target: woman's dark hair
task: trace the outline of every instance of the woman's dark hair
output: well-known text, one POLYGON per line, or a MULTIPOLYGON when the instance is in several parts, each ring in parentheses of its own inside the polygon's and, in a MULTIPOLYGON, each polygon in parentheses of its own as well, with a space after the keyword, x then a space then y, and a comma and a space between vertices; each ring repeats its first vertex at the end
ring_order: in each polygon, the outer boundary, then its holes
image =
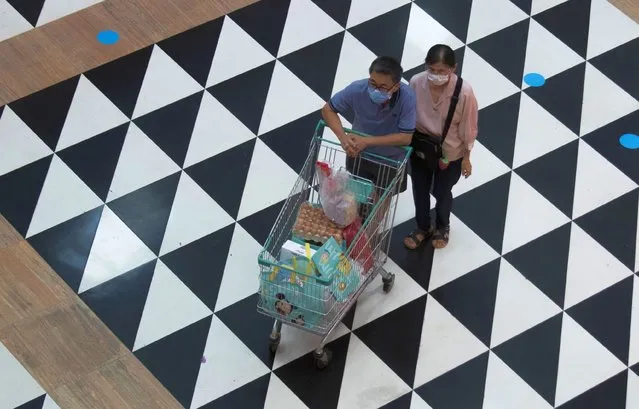
POLYGON ((372 74, 373 72, 381 74, 390 75, 394 83, 400 82, 403 73, 403 69, 399 61, 392 57, 386 56, 382 56, 375 59, 372 63, 369 69, 369 74, 372 74))
POLYGON ((452 48, 447 45, 441 44, 437 44, 430 48, 428 52, 425 60, 426 64, 430 65, 438 63, 442 63, 450 67, 454 67, 456 63, 455 53, 452 48))

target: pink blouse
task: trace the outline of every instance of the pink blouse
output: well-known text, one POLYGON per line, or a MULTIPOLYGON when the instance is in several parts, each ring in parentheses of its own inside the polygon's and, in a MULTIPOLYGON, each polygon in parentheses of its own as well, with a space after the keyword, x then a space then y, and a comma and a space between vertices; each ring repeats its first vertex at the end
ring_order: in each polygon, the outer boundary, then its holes
MULTIPOLYGON (((472 150, 478 131, 478 105, 472 87, 468 82, 464 81, 461 88, 460 96, 451 125, 443 145, 444 152, 449 161, 453 161, 462 158, 466 150, 472 150)), ((456 75, 452 74, 450 80, 446 86, 438 102, 434 104, 425 71, 412 77, 409 84, 415 91, 417 103, 417 110, 416 129, 420 132, 433 136, 441 136, 450 105, 451 99, 457 79, 456 75)))

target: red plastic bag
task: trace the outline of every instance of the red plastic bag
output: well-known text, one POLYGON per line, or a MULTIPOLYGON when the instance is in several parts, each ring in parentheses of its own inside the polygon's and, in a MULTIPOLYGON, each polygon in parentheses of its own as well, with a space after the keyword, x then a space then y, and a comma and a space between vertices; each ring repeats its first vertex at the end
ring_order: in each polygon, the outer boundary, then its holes
MULTIPOLYGON (((368 237, 364 231, 362 233, 353 247, 351 253, 355 260, 361 264, 363 269, 363 274, 368 274, 372 268, 374 263, 372 249, 368 237)), ((357 217, 355 221, 348 226, 343 231, 343 236, 346 241, 347 246, 351 245, 355 239, 356 236, 362 227, 362 222, 360 217, 357 217)))

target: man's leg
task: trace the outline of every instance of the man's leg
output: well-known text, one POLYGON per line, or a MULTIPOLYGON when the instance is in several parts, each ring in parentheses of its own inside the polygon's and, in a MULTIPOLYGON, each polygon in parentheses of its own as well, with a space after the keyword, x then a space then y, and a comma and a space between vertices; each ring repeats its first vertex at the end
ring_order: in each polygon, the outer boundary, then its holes
POLYGON ((405 246, 410 249, 414 249, 420 246, 423 241, 427 239, 432 232, 430 213, 430 191, 433 179, 433 171, 427 166, 425 161, 412 156, 411 161, 410 171, 412 182, 412 186, 415 209, 415 214, 417 225, 417 229, 404 239, 405 246))
POLYGON ((452 210, 453 200, 452 189, 459 180, 461 175, 461 159, 449 163, 449 165, 445 170, 436 169, 434 177, 433 195, 436 200, 436 233, 433 239, 433 245, 437 248, 442 248, 446 246, 449 238, 450 222, 450 215, 452 210))

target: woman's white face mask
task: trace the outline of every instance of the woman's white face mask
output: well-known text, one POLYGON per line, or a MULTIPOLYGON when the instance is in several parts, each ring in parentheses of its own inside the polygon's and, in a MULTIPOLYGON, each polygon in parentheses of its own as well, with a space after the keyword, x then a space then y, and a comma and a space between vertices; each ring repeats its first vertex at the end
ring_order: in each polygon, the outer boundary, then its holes
POLYGON ((449 80, 450 76, 450 74, 436 74, 432 73, 430 70, 426 72, 427 78, 433 84, 438 86, 446 84, 449 80))

